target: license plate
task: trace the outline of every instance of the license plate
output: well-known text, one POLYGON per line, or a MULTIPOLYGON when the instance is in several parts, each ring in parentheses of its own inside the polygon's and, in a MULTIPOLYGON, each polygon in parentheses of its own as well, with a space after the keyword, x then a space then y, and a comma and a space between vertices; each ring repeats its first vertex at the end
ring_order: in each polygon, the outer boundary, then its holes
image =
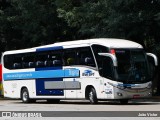
POLYGON ((140 95, 133 95, 133 98, 140 98, 140 95))

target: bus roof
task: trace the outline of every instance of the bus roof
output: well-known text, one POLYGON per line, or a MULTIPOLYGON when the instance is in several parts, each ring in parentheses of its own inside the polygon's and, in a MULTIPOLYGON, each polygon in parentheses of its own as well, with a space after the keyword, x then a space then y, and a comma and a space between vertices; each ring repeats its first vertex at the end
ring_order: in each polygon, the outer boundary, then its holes
POLYGON ((60 46, 60 45, 63 46, 67 46, 65 45, 71 46, 69 45, 74 45, 78 44, 76 45, 85 44, 97 44, 105 46, 111 48, 143 48, 141 45, 135 42, 127 40, 122 39, 106 38, 99 38, 95 39, 81 40, 72 41, 64 42, 55 43, 55 45, 60 46))
MULTIPOLYGON (((58 46, 58 47, 60 46, 64 48, 70 48, 75 47, 88 46, 94 44, 102 45, 110 48, 143 48, 142 45, 139 44, 135 42, 127 40, 122 39, 106 38, 97 38, 95 39, 78 40, 72 41, 62 42, 58 42, 53 44, 47 45, 31 48, 20 50, 14 50, 14 53, 32 52, 33 52, 37 49, 44 48, 54 47, 58 46)), ((8 51, 3 54, 13 54, 13 51, 8 51)))

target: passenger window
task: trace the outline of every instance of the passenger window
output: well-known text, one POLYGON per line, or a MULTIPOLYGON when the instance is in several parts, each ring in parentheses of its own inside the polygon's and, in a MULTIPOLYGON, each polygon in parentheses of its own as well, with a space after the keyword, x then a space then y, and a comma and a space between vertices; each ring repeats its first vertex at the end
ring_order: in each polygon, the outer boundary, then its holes
POLYGON ((48 57, 45 63, 46 66, 54 67, 55 66, 62 66, 63 63, 62 58, 62 51, 53 51, 49 53, 48 56, 48 57))
POLYGON ((23 55, 22 60, 22 64, 23 68, 34 68, 35 66, 35 54, 31 53, 27 53, 23 55))
POLYGON ((17 55, 12 54, 14 55, 5 55, 4 58, 4 67, 8 69, 21 69, 22 68, 22 64, 21 63, 22 59, 21 54, 15 54, 17 55))
POLYGON ((95 67, 96 66, 95 63, 92 52, 90 48, 91 47, 85 47, 81 48, 78 48, 78 53, 77 51, 78 59, 78 64, 81 65, 85 65, 95 67))
POLYGON ((76 50, 74 49, 66 49, 64 53, 64 57, 63 55, 65 65, 68 66, 72 65, 76 65, 76 50))
POLYGON ((41 53, 37 53, 35 63, 36 67, 40 68, 41 67, 45 67, 45 61, 47 58, 47 52, 39 52, 41 53))

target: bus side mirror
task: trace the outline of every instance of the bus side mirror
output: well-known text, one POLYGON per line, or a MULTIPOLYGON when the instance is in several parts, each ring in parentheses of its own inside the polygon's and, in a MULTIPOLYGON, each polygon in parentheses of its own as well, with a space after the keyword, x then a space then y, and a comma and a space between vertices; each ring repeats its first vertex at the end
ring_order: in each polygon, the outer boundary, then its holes
POLYGON ((158 61, 157 56, 151 53, 147 53, 147 58, 148 60, 151 73, 151 75, 153 78, 156 71, 156 66, 158 66, 158 61))
POLYGON ((158 60, 157 56, 151 53, 147 53, 149 63, 151 63, 155 65, 156 66, 158 66, 158 60))
POLYGON ((113 63, 113 64, 116 68, 118 65, 116 56, 110 53, 98 53, 98 55, 103 56, 110 57, 112 59, 113 63))

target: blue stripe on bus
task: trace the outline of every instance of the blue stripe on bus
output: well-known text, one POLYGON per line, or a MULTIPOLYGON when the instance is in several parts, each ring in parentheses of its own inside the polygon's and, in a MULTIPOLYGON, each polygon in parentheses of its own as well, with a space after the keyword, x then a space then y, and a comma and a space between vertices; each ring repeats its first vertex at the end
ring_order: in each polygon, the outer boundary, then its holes
POLYGON ((79 77, 79 70, 77 69, 68 69, 64 70, 48 70, 29 72, 25 72, 9 73, 4 73, 3 75, 3 79, 6 80, 17 80, 28 79, 32 79, 47 78, 59 78, 74 77, 79 77))
POLYGON ((41 95, 49 95, 60 96, 64 95, 64 90, 58 89, 53 89, 49 90, 44 88, 45 85, 43 84, 47 81, 63 81, 63 78, 53 78, 49 79, 36 79, 36 95, 40 96, 41 95))
POLYGON ((56 67, 45 67, 39 68, 35 68, 35 71, 39 71, 52 70, 62 70, 62 66, 58 66, 56 67))
MULTIPOLYGON (((58 80, 63 81, 63 77, 67 77, 67 76, 64 71, 62 73, 58 73, 54 76, 52 77, 54 78, 50 78, 46 79, 46 77, 42 79, 37 78, 36 81, 36 94, 39 95, 64 95, 64 91, 62 90, 54 90, 56 89, 50 90, 45 90, 44 85, 45 81, 51 80, 51 81, 55 80, 56 81, 58 80), (58 78, 56 77, 62 77, 60 78, 56 79, 58 78)), ((63 48, 62 46, 56 46, 54 47, 40 48, 36 49, 36 52, 51 51, 64 49, 63 48)), ((53 70, 62 70, 62 66, 58 67, 54 67, 44 68, 37 68, 34 70, 38 71, 53 70)))
MULTIPOLYGON (((44 83, 47 81, 63 81, 63 78, 66 77, 70 77, 69 73, 68 75, 67 73, 66 75, 67 71, 63 71, 62 68, 62 66, 58 66, 60 67, 55 67, 39 68, 35 68, 35 71, 42 72, 40 71, 53 70, 57 70, 60 72, 55 72, 55 74, 53 72, 49 74, 53 74, 55 75, 51 75, 51 78, 39 78, 39 77, 35 80, 36 84, 36 95, 59 95, 64 96, 64 90, 56 90, 54 89, 50 90, 46 90, 44 87, 44 83)), ((40 48, 36 49, 36 52, 49 51, 60 50, 64 48, 61 46, 53 46, 55 47, 40 48)), ((76 77, 78 76, 73 76, 73 74, 71 77, 76 77)), ((48 73, 49 72, 45 73, 48 74, 48 73)))
POLYGON ((61 46, 56 46, 52 47, 42 48, 38 48, 37 47, 36 52, 46 51, 57 50, 63 49, 63 47, 61 46))
MULTIPOLYGON (((63 81, 63 78, 44 78, 46 79, 42 78, 44 79, 37 79, 35 80, 36 84, 36 95, 41 96, 47 95, 51 95, 54 96, 52 95, 57 96, 64 96, 64 90, 51 89, 49 90, 45 89, 44 84, 46 81, 63 81)), ((54 70, 62 70, 62 66, 57 66, 59 67, 53 67, 39 68, 34 69, 37 71, 54 70)))

